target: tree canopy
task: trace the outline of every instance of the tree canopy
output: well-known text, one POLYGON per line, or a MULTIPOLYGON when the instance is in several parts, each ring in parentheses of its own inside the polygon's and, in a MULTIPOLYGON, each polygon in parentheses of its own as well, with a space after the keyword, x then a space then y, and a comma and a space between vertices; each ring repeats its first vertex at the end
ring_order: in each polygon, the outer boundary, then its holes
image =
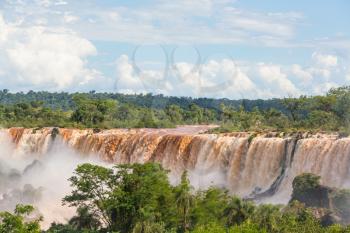
POLYGON ((334 131, 349 134, 350 130, 350 87, 341 87, 330 90, 325 96, 305 96, 265 100, 238 100, 180 97, 169 97, 149 94, 143 95, 126 95, 115 93, 55 93, 43 92, 11 93, 6 90, 0 91, 0 122, 2 126, 9 127, 17 126, 26 127, 67 127, 90 128, 169 128, 185 124, 217 124, 221 126, 212 132, 251 131, 271 130, 286 131, 334 131))

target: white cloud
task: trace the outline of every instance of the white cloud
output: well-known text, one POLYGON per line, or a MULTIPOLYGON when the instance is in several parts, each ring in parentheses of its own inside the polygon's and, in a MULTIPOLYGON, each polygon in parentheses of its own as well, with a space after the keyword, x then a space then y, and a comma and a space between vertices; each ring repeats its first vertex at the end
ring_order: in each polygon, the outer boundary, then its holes
POLYGON ((333 67, 337 66, 338 62, 338 57, 334 55, 327 54, 323 54, 316 52, 315 51, 312 55, 313 60, 314 59, 316 63, 322 66, 329 67, 333 67))
MULTIPOLYGON (((138 7, 120 6, 116 5, 107 7, 88 0, 83 4, 77 1, 49 0, 7 0, 1 8, 7 19, 7 24, 0 16, 0 85, 18 90, 39 89, 85 90, 90 89, 110 90, 113 86, 111 80, 106 78, 98 71, 89 67, 88 58, 97 54, 96 48, 89 40, 107 40, 139 44, 149 43, 182 44, 211 44, 223 46, 227 44, 243 44, 256 45, 258 49, 265 46, 276 47, 289 46, 315 48, 316 51, 330 51, 334 54, 319 52, 313 53, 310 61, 304 64, 282 65, 273 62, 268 64, 226 59, 220 60, 209 60, 195 69, 193 64, 179 61, 168 74, 161 69, 140 70, 133 66, 132 61, 125 55, 120 56, 117 62, 116 74, 118 90, 129 93, 138 92, 149 92, 179 95, 239 98, 243 96, 248 98, 265 98, 289 95, 320 93, 331 86, 340 85, 350 81, 350 74, 342 68, 347 65, 343 55, 324 48, 350 48, 349 40, 344 37, 320 39, 307 41, 296 41, 295 37, 299 26, 305 26, 303 13, 297 12, 268 12, 236 8, 232 0, 181 0, 177 1, 155 0, 152 6, 141 3, 138 7)), ((103 59, 95 61, 99 65, 105 60, 103 59)))
POLYGON ((186 62, 178 62, 170 67, 165 76, 163 70, 156 69, 150 70, 140 70, 134 67, 131 60, 126 55, 122 55, 117 62, 118 83, 117 90, 128 93, 144 93, 149 92, 180 96, 227 98, 235 99, 240 98, 248 98, 252 99, 261 98, 270 98, 290 96, 325 94, 332 87, 336 87, 347 84, 350 80, 350 74, 346 75, 348 71, 340 68, 337 72, 332 73, 332 69, 323 68, 311 58, 311 66, 303 66, 299 64, 287 65, 246 62, 227 59, 217 60, 209 60, 202 64, 197 65, 186 62))
MULTIPOLYGON (((326 78, 330 78, 331 74, 331 70, 326 68, 312 67, 308 69, 310 73, 314 76, 322 77, 326 78)), ((320 79, 319 81, 321 81, 320 79)))
POLYGON ((241 93, 248 92, 254 93, 256 88, 254 84, 236 65, 233 61, 226 60, 218 61, 211 60, 199 67, 194 68, 193 64, 182 62, 174 64, 174 69, 166 71, 160 70, 139 70, 132 65, 132 63, 126 55, 122 55, 116 62, 117 68, 117 90, 126 93, 144 93, 146 92, 161 93, 168 95, 205 97, 240 97, 241 93))
POLYGON ((67 5, 68 3, 68 2, 61 0, 59 0, 55 2, 54 5, 59 6, 63 5, 67 5))
POLYGON ((6 9, 6 13, 22 20, 25 25, 37 22, 43 22, 42 18, 47 18, 48 24, 52 26, 68 26, 90 40, 104 40, 141 44, 139 43, 214 44, 218 43, 231 44, 255 45, 269 47, 325 48, 350 49, 350 40, 345 36, 330 35, 324 38, 300 39, 298 33, 300 29, 310 29, 310 24, 302 12, 291 11, 277 12, 270 12, 258 9, 240 8, 235 0, 180 0, 176 1, 154 0, 148 3, 140 2, 137 7, 117 3, 104 6, 97 1, 87 0, 83 2, 68 0, 30 0, 26 1, 20 0, 7 0, 0 8, 6 9), (75 16, 64 16, 66 10, 75 12, 75 16))
POLYGON ((167 72, 168 76, 163 76, 164 70, 139 70, 132 65, 132 63, 126 55, 122 55, 117 61, 117 91, 128 93, 144 93, 148 92, 179 96, 205 97, 224 98, 265 98, 285 96, 289 94, 293 95, 297 95, 301 93, 295 85, 288 79, 287 74, 283 73, 279 66, 274 65, 256 64, 258 65, 251 64, 248 68, 240 66, 237 62, 229 59, 215 60, 210 60, 198 66, 185 62, 178 62, 167 72), (259 71, 255 78, 253 74, 247 74, 256 69, 259 71), (247 69, 247 72, 242 71, 247 69))
MULTIPOLYGON (((300 13, 291 12, 266 13, 255 11, 239 10, 233 7, 235 1, 221 0, 198 0, 190 1, 186 0, 172 1, 156 0, 152 2, 152 6, 141 4, 137 7, 118 6, 118 3, 113 7, 102 7, 94 2, 89 2, 89 4, 77 4, 72 2, 70 10, 75 12, 75 16, 82 20, 78 21, 74 20, 73 28, 89 39, 98 40, 106 40, 122 42, 145 43, 223 43, 262 43, 267 44, 266 39, 267 37, 269 42, 273 39, 283 44, 294 35, 296 24, 301 18, 300 13)), ((52 10, 41 13, 51 18, 51 23, 57 23, 56 17, 61 17, 62 12, 58 13, 61 8, 57 8, 56 4, 50 4, 52 10)), ((26 21, 31 21, 39 13, 33 12, 26 17, 26 21)))
POLYGON ((264 64, 260 64, 258 68, 258 71, 262 79, 267 82, 268 86, 267 88, 272 90, 270 91, 272 92, 276 92, 276 91, 285 93, 285 96, 290 95, 300 95, 300 92, 296 86, 287 78, 287 74, 286 74, 281 71, 281 67, 277 65, 264 64))
POLYGON ((324 83, 319 83, 315 85, 314 86, 311 90, 314 95, 323 95, 331 89, 332 88, 341 86, 337 83, 333 82, 326 82, 324 83))
POLYGON ((36 0, 36 3, 40 6, 47 7, 51 5, 51 1, 49 0, 36 0))
POLYGON ((75 22, 79 20, 79 17, 78 17, 67 12, 66 12, 63 17, 64 22, 67 23, 71 23, 75 22))
POLYGON ((212 97, 221 98, 226 97, 235 98, 239 98, 247 93, 256 94, 257 89, 253 82, 249 78, 240 68, 235 61, 227 59, 220 60, 210 60, 202 64, 197 67, 192 64, 183 62, 175 64, 175 75, 173 85, 174 94, 179 91, 184 95, 190 92, 192 96, 201 97, 212 97))
POLYGON ((78 88, 83 85, 87 85, 95 79, 101 78, 101 74, 95 70, 87 68, 86 61, 87 57, 97 53, 96 49, 92 43, 72 32, 61 28, 50 28, 34 26, 32 27, 23 27, 15 26, 5 23, 0 14, 0 48, 2 52, 0 54, 0 60, 3 61, 0 66, 4 71, 0 77, 0 85, 15 89, 31 89, 40 90, 44 89, 55 90, 66 90, 78 88))
POLYGON ((292 24, 288 22, 282 13, 276 14, 266 14, 266 15, 253 12, 247 12, 239 10, 235 8, 224 8, 224 17, 222 18, 222 22, 226 27, 234 29, 239 29, 244 31, 257 32, 262 33, 261 37, 262 36, 266 36, 268 35, 272 36, 289 37, 293 35, 293 28, 292 24))
POLYGON ((116 71, 117 79, 116 86, 117 90, 123 93, 141 93, 145 92, 145 88, 143 84, 141 79, 134 74, 134 70, 132 65, 129 61, 129 60, 128 56, 124 55, 122 55, 117 59, 116 64, 116 71))
POLYGON ((350 65, 347 70, 346 79, 346 81, 350 82, 350 65))
POLYGON ((313 77, 311 73, 303 69, 301 65, 297 64, 293 64, 291 70, 292 74, 296 76, 299 80, 305 84, 310 83, 312 81, 313 77))
POLYGON ((9 32, 10 34, 11 29, 5 22, 1 14, 0 15, 0 43, 2 43, 7 40, 8 36, 9 32))

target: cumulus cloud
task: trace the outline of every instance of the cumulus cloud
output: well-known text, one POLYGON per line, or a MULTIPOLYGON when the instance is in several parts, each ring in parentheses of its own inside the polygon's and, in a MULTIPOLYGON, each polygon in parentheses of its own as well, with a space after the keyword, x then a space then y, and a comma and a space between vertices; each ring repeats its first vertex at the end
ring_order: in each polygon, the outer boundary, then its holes
POLYGON ((127 55, 121 55, 116 62, 116 89, 120 92, 129 94, 136 93, 144 93, 148 92, 161 93, 167 94, 171 87, 170 83, 164 79, 165 77, 161 71, 157 70, 142 70, 132 63, 132 62, 127 55))
MULTIPOLYGON (((175 64, 176 70, 176 77, 178 80, 179 86, 172 89, 182 92, 191 92, 194 96, 201 97, 209 96, 212 97, 222 97, 239 98, 247 93, 256 93, 257 89, 255 85, 236 63, 235 61, 228 59, 223 59, 221 60, 210 60, 196 67, 192 64, 183 62, 181 63, 175 64)), ((174 82, 173 86, 177 85, 174 82)))
POLYGON ((346 78, 346 70, 343 66, 342 68, 339 63, 348 63, 345 58, 341 61, 337 55, 333 54, 329 54, 317 52, 313 52, 311 56, 310 66, 302 66, 298 64, 294 64, 290 69, 291 74, 298 78, 295 80, 303 85, 304 93, 317 94, 325 93, 329 89, 332 87, 335 87, 343 85, 347 85, 348 80, 346 78))
POLYGON ((347 74, 346 79, 346 80, 350 82, 350 74, 347 74))
POLYGON ((139 68, 134 66, 128 56, 123 55, 116 61, 117 71, 117 91, 128 93, 143 93, 148 92, 179 96, 207 97, 222 98, 264 98, 280 96, 285 96, 288 94, 298 95, 300 92, 297 87, 287 78, 287 74, 283 73, 279 66, 273 65, 258 64, 256 65, 252 64, 247 68, 240 65, 236 61, 228 59, 216 60, 209 60, 203 64, 197 65, 185 62, 179 62, 175 64, 166 71, 162 70, 138 70, 139 68), (258 69, 257 76, 247 74, 258 69), (163 76, 165 72, 168 76, 163 76))
POLYGON ((170 70, 142 70, 134 65, 130 59, 125 54, 118 58, 116 63, 117 77, 117 90, 126 93, 142 93, 146 92, 161 93, 168 95, 177 95, 202 97, 206 96, 213 97, 239 97, 241 92, 254 92, 256 88, 254 84, 236 65, 233 61, 224 59, 220 61, 211 60, 197 67, 190 63, 182 62, 176 63, 170 70))
POLYGON ((291 95, 320 93, 331 86, 343 85, 350 81, 350 74, 343 67, 348 65, 343 56, 328 48, 336 46, 350 49, 349 41, 345 39, 332 43, 331 39, 315 41, 311 40, 306 43, 294 40, 298 26, 305 19, 301 12, 268 12, 245 9, 241 8, 231 0, 199 0, 191 1, 183 0, 175 1, 155 0, 152 7, 148 4, 140 4, 137 8, 126 5, 121 6, 117 4, 108 6, 100 5, 92 1, 82 4, 75 1, 53 0, 31 0, 25 1, 7 0, 2 7, 6 22, 0 15, 0 87, 8 88, 14 91, 29 90, 50 90, 87 91, 93 89, 103 91, 117 90, 126 93, 140 93, 151 92, 169 95, 203 97, 254 98, 267 98, 291 95), (315 48, 315 52, 310 57, 310 62, 288 65, 275 62, 267 63, 227 59, 202 61, 199 65, 181 61, 171 65, 165 69, 144 69, 135 65, 130 57, 119 54, 112 72, 112 59, 108 51, 99 58, 93 60, 88 58, 97 55, 97 48, 88 40, 107 40, 134 44, 163 43, 170 45, 196 43, 204 47, 205 52, 213 51, 205 45, 210 44, 223 46, 235 44, 242 44, 279 47, 290 46, 315 48), (97 66, 113 78, 108 78, 91 66, 97 66))
POLYGON ((87 85, 97 79, 102 78, 100 73, 96 70, 87 67, 87 58, 97 53, 96 49, 92 43, 73 32, 62 28, 51 28, 40 26, 23 27, 7 23, 0 14, 0 61, 4 61, 0 65, 0 70, 4 70, 0 75, 0 83, 4 86, 14 89, 55 90, 68 90, 78 88, 76 87, 87 85))
POLYGON ((312 58, 316 61, 316 63, 322 66, 328 67, 332 67, 337 66, 338 62, 338 57, 334 55, 318 53, 319 52, 315 52, 312 54, 312 58))
POLYGON ((259 63, 249 62, 227 59, 202 61, 202 64, 194 64, 186 62, 178 62, 169 67, 167 71, 159 69, 147 70, 140 70, 126 55, 122 55, 117 61, 117 91, 128 93, 144 93, 148 92, 157 93, 161 93, 167 95, 201 97, 228 98, 236 99, 239 98, 248 98, 252 99, 261 98, 269 98, 291 96, 298 96, 304 94, 324 94, 332 87, 344 85, 350 81, 350 77, 346 70, 340 69, 335 72, 333 68, 327 67, 316 62, 311 54, 309 66, 303 66, 299 64, 287 65, 268 63, 259 63))
POLYGON ((312 81, 313 77, 311 73, 303 68, 301 65, 297 64, 293 64, 291 68, 291 70, 292 74, 296 76, 301 82, 305 84, 309 84, 312 81))
POLYGON ((268 85, 268 87, 266 87, 272 91, 275 90, 280 90, 281 92, 285 92, 285 96, 290 95, 300 95, 300 92, 296 86, 288 79, 287 74, 281 71, 281 67, 277 65, 263 64, 259 64, 258 71, 260 75, 260 76, 268 85))
POLYGON ((314 95, 323 95, 327 92, 332 88, 339 87, 340 85, 338 83, 330 81, 330 82, 319 83, 315 85, 313 85, 315 86, 311 89, 314 95))

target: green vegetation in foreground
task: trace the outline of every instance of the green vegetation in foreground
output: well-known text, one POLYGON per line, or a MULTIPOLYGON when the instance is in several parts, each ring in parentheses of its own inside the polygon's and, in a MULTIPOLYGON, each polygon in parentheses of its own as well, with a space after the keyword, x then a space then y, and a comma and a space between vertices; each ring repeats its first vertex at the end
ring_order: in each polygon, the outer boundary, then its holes
MULTIPOLYGON (((109 168, 88 164, 79 165, 74 174, 69 180, 73 189, 71 193, 64 198, 63 203, 77 208, 77 214, 65 224, 53 223, 46 233, 87 233, 108 232, 131 233, 228 233, 342 233, 350 232, 350 228, 339 225, 326 224, 322 226, 320 219, 314 217, 312 208, 308 208, 303 204, 294 199, 286 206, 276 205, 258 205, 230 195, 224 189, 212 188, 201 191, 196 191, 190 186, 186 172, 182 175, 180 184, 173 186, 169 183, 167 172, 159 164, 147 163, 145 164, 117 165, 113 168, 109 168)), ((0 233, 10 232, 19 233, 37 233, 41 232, 38 224, 42 219, 31 216, 33 208, 29 206, 18 205, 14 214, 7 212, 0 213, 0 233)), ((305 174, 295 179, 293 197, 299 196, 319 187, 318 178, 311 174, 305 174)))
POLYGON ((89 128, 138 128, 142 127, 155 128, 164 128, 182 124, 218 124, 222 126, 212 132, 251 131, 268 131, 275 130, 287 132, 300 131, 336 131, 348 134, 350 130, 350 86, 332 89, 325 96, 302 96, 298 98, 291 98, 264 100, 244 100, 236 101, 224 99, 208 99, 204 98, 196 99, 189 98, 167 97, 160 95, 129 95, 106 93, 78 93, 74 94, 62 93, 34 92, 12 94, 6 90, 0 91, 0 125, 4 127, 12 127, 16 126, 27 127, 43 127, 47 126, 89 128))

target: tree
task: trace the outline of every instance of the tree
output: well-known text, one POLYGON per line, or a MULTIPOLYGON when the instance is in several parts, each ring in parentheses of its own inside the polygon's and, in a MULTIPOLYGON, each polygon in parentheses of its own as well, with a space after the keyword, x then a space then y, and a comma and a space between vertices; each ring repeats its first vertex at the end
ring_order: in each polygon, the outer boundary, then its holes
POLYGON ((165 225, 161 223, 157 223, 147 221, 143 222, 137 222, 132 231, 132 233, 163 233, 166 231, 164 226, 165 225))
POLYGON ((293 183, 292 181, 293 193, 302 193, 307 190, 314 189, 320 186, 320 178, 322 177, 313 174, 311 173, 304 173, 294 178, 293 183))
POLYGON ((289 121, 287 116, 286 116, 280 111, 274 108, 271 108, 263 112, 263 120, 265 125, 273 127, 280 130, 287 128, 288 128, 289 124, 289 121))
POLYGON ((90 212, 95 214, 96 218, 100 221, 100 226, 106 226, 108 231, 119 231, 122 233, 128 233, 133 230, 136 226, 141 227, 148 223, 160 223, 164 222, 171 224, 173 220, 173 213, 171 210, 175 209, 171 187, 168 180, 166 171, 158 164, 148 163, 144 164, 135 164, 117 165, 111 169, 89 164, 85 164, 78 166, 74 175, 69 179, 73 188, 72 193, 64 198, 64 202, 80 208, 88 208, 90 212))
POLYGON ((215 223, 210 222, 205 224, 199 225, 190 233, 225 233, 230 232, 232 231, 227 231, 227 229, 222 225, 215 223))
POLYGON ((327 96, 331 97, 335 97, 335 102, 332 108, 335 113, 340 119, 344 126, 348 128, 350 125, 350 86, 344 86, 346 87, 335 88, 331 89, 328 93, 327 96))
POLYGON ((332 113, 333 112, 329 112, 318 110, 313 110, 315 111, 311 111, 308 115, 307 123, 309 127, 314 129, 331 130, 336 130, 338 125, 337 116, 332 113))
POLYGON ((90 211, 87 206, 83 206, 85 207, 79 207, 77 210, 77 216, 72 217, 69 221, 69 225, 71 225, 72 226, 74 230, 83 231, 96 231, 100 228, 100 224, 97 217, 92 213, 90 211))
POLYGON ((188 115, 189 120, 193 123, 202 123, 203 121, 203 109, 197 105, 195 104, 191 104, 189 107, 189 117, 188 115))
POLYGON ((183 110, 177 105, 168 105, 166 108, 166 113, 169 117, 173 123, 177 124, 183 121, 183 110))
POLYGON ((194 224, 199 225, 204 225, 209 222, 216 223, 223 225, 225 220, 224 216, 223 211, 227 206, 230 199, 226 190, 213 187, 208 188, 210 189, 198 192, 196 196, 196 204, 193 209, 192 217, 194 224))
POLYGON ((227 206, 224 210, 224 215, 226 219, 226 225, 229 226, 239 225, 251 217, 253 213, 255 208, 253 204, 250 202, 241 200, 240 198, 236 197, 232 197, 227 206))
POLYGON ((181 224, 180 228, 181 232, 187 232, 190 226, 189 217, 192 206, 193 208, 194 202, 194 197, 192 193, 192 188, 188 179, 187 175, 187 171, 184 171, 181 177, 181 181, 179 185, 175 188, 175 196, 176 204, 178 208, 178 212, 181 224))
POLYGON ((28 220, 29 215, 33 213, 34 209, 32 206, 26 205, 17 205, 15 209, 13 214, 9 212, 0 212, 0 233, 39 233, 41 232, 39 223, 43 220, 41 216, 30 220, 28 220))
POLYGON ((253 214, 252 220, 255 223, 262 229, 266 229, 266 231, 271 233, 274 232, 278 232, 281 216, 282 215, 280 209, 282 208, 279 206, 267 204, 260 204, 256 209, 253 214))
MULTIPOLYGON (((74 227, 72 225, 68 224, 60 224, 53 222, 50 227, 45 233, 82 233, 82 231, 74 229, 74 227)), ((96 233, 98 232, 94 232, 85 230, 84 231, 83 233, 96 233)))
POLYGON ((229 232, 230 233, 273 233, 268 231, 267 231, 263 228, 262 228, 258 225, 250 221, 245 221, 245 222, 239 225, 234 226, 229 232))
POLYGON ((284 106, 290 114, 291 117, 293 122, 297 121, 299 118, 300 113, 303 108, 305 105, 306 97, 304 96, 299 97, 301 98, 284 98, 282 101, 282 102, 284 106))
POLYGON ((108 229, 112 227, 112 221, 110 216, 110 212, 108 206, 110 199, 112 188, 115 184, 116 181, 113 180, 113 169, 105 168, 100 166, 88 164, 84 164, 77 167, 75 171, 75 175, 70 178, 69 180, 73 189, 72 193, 64 198, 64 203, 73 206, 80 208, 87 208, 94 213, 96 217, 99 221, 101 226, 106 225, 108 229))

